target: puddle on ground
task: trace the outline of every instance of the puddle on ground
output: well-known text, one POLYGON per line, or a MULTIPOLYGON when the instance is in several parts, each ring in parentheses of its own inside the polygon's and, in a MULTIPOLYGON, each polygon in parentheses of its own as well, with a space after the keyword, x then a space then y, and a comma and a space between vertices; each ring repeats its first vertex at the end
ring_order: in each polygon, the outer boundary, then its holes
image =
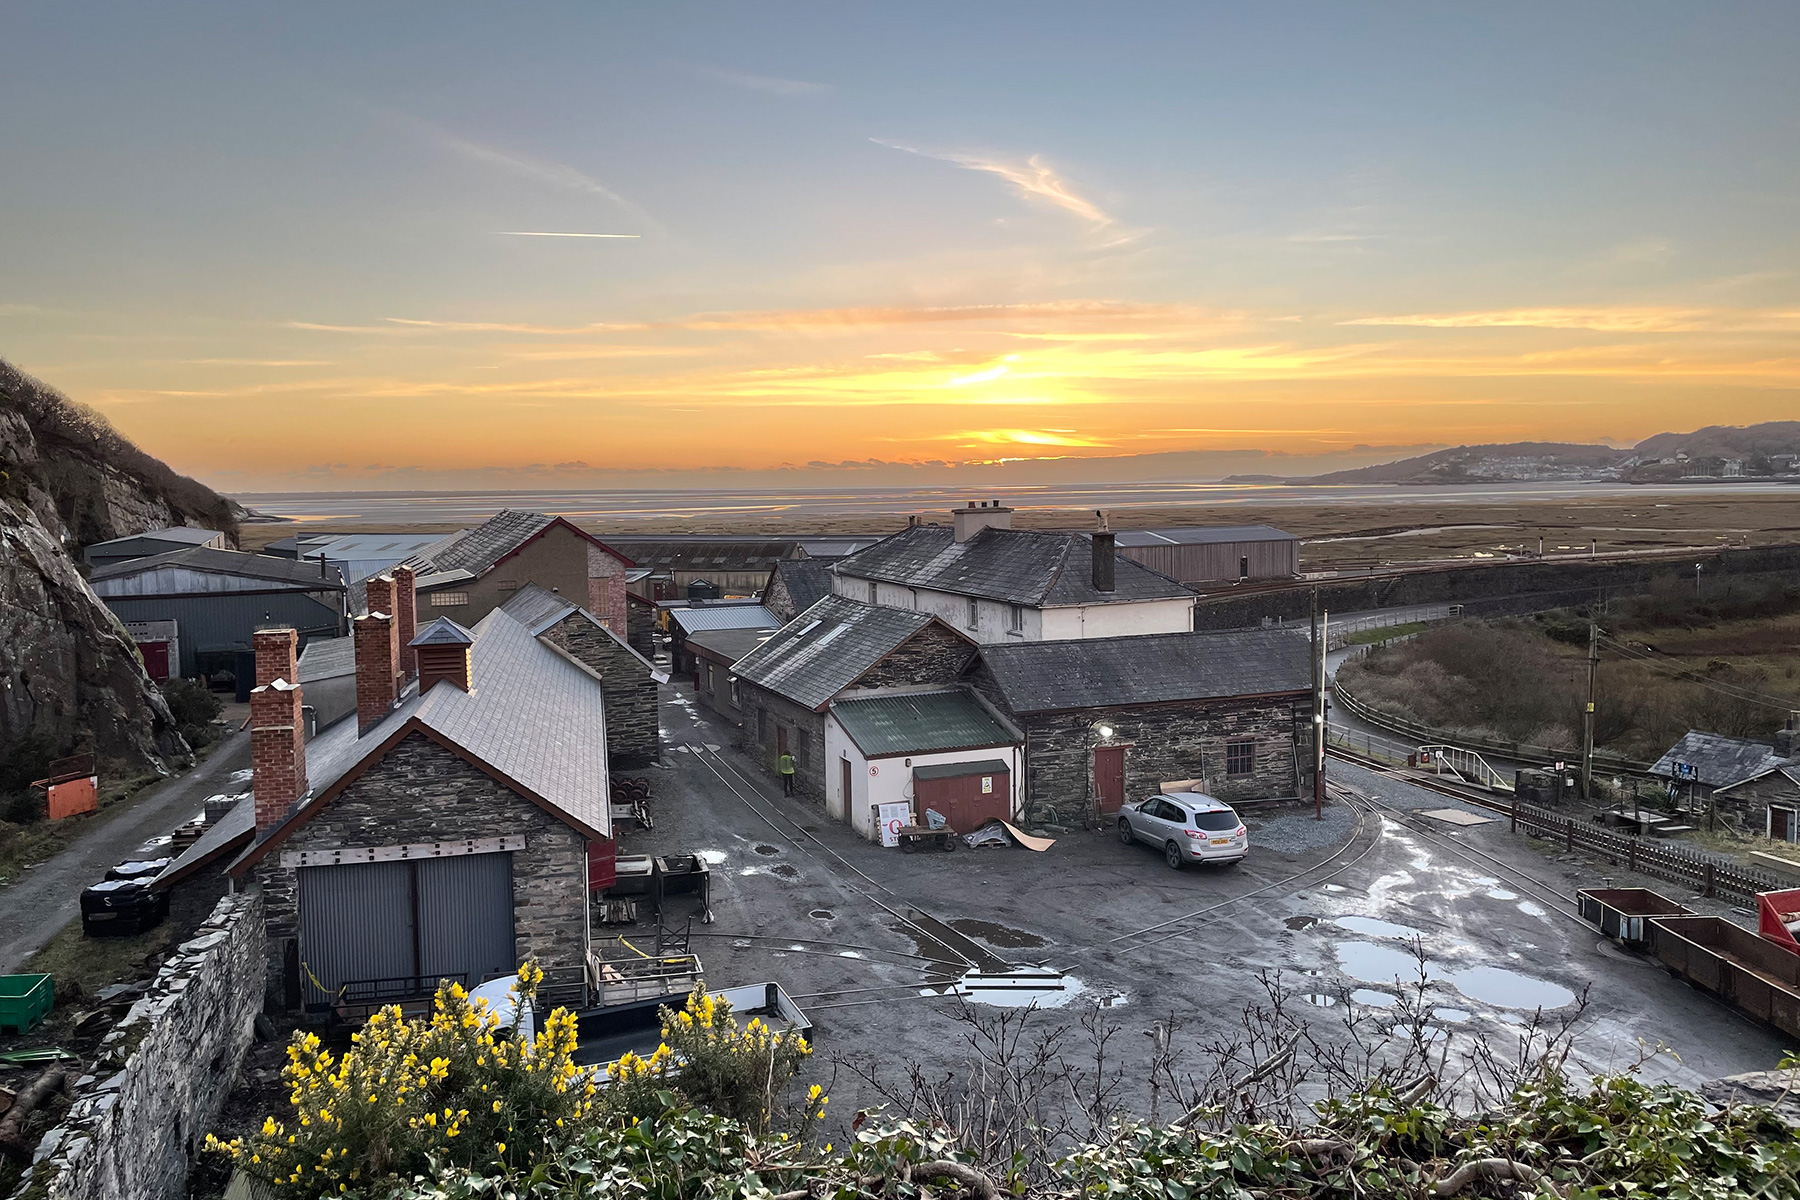
POLYGON ((1448 1023, 1463 1023, 1472 1020, 1472 1014, 1465 1010, 1449 1007, 1440 1007, 1432 1008, 1432 1015, 1434 1019, 1448 1023))
POLYGON ((759 875, 764 873, 762 869, 757 867, 743 867, 738 872, 739 876, 746 877, 759 875))
POLYGON ((1370 1007, 1376 1007, 1385 1008, 1398 1006, 1399 1001, 1397 997, 1389 993, 1373 989, 1356 989, 1350 993, 1350 1000, 1354 1003, 1370 1007))
POLYGON ((1407 940, 1424 937, 1422 932, 1411 927, 1364 916, 1345 916, 1333 919, 1336 925, 1366 936, 1393 938, 1407 940))
POLYGON ((1518 911, 1529 916, 1542 918, 1548 915, 1545 909, 1532 901, 1526 900, 1517 905, 1518 911))
POLYGON ((725 862, 728 857, 727 853, 720 850, 704 849, 696 852, 701 859, 708 864, 716 866, 725 862))
POLYGON ((831 920, 835 918, 835 914, 831 910, 823 909, 815 909, 810 911, 809 916, 814 919, 821 920, 831 920))
POLYGON ((857 959, 861 959, 865 956, 861 952, 854 950, 843 950, 838 952, 837 956, 842 958, 857 959))
POLYGON ((705 744, 705 749, 711 752, 718 753, 722 747, 718 744, 709 744, 705 744))
POLYGON ((1480 1002, 1502 1008, 1527 1010, 1563 1008, 1575 1002, 1575 992, 1560 985, 1502 968, 1490 967, 1477 967, 1451 974, 1447 979, 1462 994, 1480 1002))
POLYGON ((972 1002, 998 1007, 1022 1008, 1034 1005, 1040 1008, 1063 1007, 1085 990, 1085 985, 1075 977, 1051 971, 1016 970, 1004 973, 975 970, 964 974, 955 984, 941 992, 923 988, 921 994, 957 994, 972 1002))
MULTIPOLYGON (((1430 1043, 1442 1042, 1448 1039, 1449 1035, 1447 1031, 1433 1026, 1420 1026, 1419 1031, 1419 1040, 1430 1043)), ((1391 1031, 1394 1036, 1412 1040, 1414 1036, 1414 1028, 1411 1024, 1401 1023, 1393 1026, 1391 1031)))
POLYGON ((1307 1003, 1319 1007, 1327 1008, 1335 1006, 1338 1002, 1336 997, 1323 993, 1307 993, 1301 995, 1301 999, 1307 1003))
POLYGON ((733 947, 745 949, 751 948, 752 942, 747 939, 734 939, 732 943, 733 947))
POLYGON ((1044 939, 1036 935, 993 922, 969 918, 949 920, 949 926, 958 931, 981 939, 992 945, 1010 948, 1042 947, 1046 944, 1044 939))
POLYGON ((1317 923, 1320 917, 1308 915, 1297 915, 1285 919, 1284 924, 1290 930, 1304 930, 1317 923))
POLYGON ((968 962, 934 937, 907 922, 898 922, 886 925, 889 929, 911 941, 919 956, 937 962, 952 964, 959 971, 967 967, 968 962))
POLYGON ((773 856, 781 853, 780 848, 764 843, 766 844, 758 844, 753 847, 755 853, 766 856, 773 856))
POLYGON ((1485 894, 1488 898, 1503 902, 1519 899, 1516 893, 1500 888, 1494 888, 1487 891, 1485 894))
MULTIPOLYGON (((1337 944, 1335 948, 1341 970, 1354 979, 1371 983, 1408 982, 1419 979, 1421 968, 1419 960, 1410 952, 1369 942, 1351 941, 1337 944)), ((1442 978, 1442 970, 1435 964, 1426 962, 1423 969, 1427 978, 1442 978)))
POLYGON ((787 864, 781 864, 771 868, 771 873, 778 876, 789 879, 798 878, 799 872, 794 866, 787 864))
POLYGON ((1345 886, 1332 883, 1327 883, 1322 885, 1323 890, 1340 893, 1348 890, 1345 886))

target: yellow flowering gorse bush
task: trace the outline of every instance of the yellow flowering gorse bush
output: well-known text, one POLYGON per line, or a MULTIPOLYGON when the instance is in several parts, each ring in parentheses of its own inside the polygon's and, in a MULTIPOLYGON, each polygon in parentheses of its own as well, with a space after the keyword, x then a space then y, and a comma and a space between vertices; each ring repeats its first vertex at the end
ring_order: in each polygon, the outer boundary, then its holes
MULTIPOLYGON (((575 1066, 576 1017, 565 1009, 553 1010, 530 1042, 515 1036, 483 1002, 471 1003, 462 986, 446 983, 438 990, 429 1019, 408 1020, 397 1006, 379 1011, 352 1038, 352 1048, 337 1058, 310 1032, 290 1043, 283 1077, 290 1089, 291 1121, 266 1120, 258 1134, 224 1143, 209 1137, 208 1147, 227 1154, 246 1172, 271 1182, 280 1196, 360 1195, 370 1183, 423 1171, 432 1166, 526 1162, 562 1139, 559 1131, 592 1113, 598 1088, 592 1071, 575 1066)), ((543 976, 540 969, 528 963, 519 970, 517 989, 522 1001, 532 999, 543 976)))

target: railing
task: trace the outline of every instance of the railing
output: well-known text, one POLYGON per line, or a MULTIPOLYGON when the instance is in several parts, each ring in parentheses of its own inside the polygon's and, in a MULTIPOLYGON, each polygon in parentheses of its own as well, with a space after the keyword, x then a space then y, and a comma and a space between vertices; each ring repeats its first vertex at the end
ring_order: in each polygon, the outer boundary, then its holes
POLYGON ((1410 625, 1426 625, 1460 618, 1464 607, 1459 604, 1446 604, 1388 612, 1384 611, 1329 621, 1327 627, 1327 648, 1334 650, 1344 647, 1352 635, 1372 629, 1389 628, 1410 625))
POLYGON ((1494 790, 1513 792, 1514 784, 1489 765, 1478 752, 1463 747, 1451 745, 1427 745, 1418 747, 1419 765, 1438 774, 1448 773, 1459 781, 1468 782, 1494 790))
POLYGON ((1733 897, 1752 902, 1759 892, 1779 890, 1787 885, 1777 876, 1671 844, 1608 832, 1590 821, 1584 821, 1515 801, 1512 810, 1513 828, 1561 842, 1568 851, 1585 850, 1640 873, 1694 887, 1703 895, 1733 897))

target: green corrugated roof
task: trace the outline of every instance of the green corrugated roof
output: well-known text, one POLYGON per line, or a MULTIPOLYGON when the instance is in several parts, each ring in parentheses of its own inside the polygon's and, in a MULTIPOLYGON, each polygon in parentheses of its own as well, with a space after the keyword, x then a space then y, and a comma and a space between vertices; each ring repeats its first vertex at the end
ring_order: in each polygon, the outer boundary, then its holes
POLYGON ((1016 734, 969 694, 958 691, 885 696, 839 701, 830 709, 864 755, 870 757, 939 752, 1014 744, 1018 740, 1016 734))

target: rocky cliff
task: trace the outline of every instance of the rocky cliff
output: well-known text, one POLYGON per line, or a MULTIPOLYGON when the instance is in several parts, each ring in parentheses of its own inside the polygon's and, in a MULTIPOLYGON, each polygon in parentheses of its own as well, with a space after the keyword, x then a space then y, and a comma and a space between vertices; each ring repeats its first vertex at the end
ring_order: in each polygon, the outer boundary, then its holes
POLYGON ((231 503, 138 449, 100 417, 0 360, 0 759, 45 758, 92 750, 116 768, 141 768, 187 752, 163 698, 146 674, 126 631, 90 588, 77 566, 75 555, 84 544, 171 525, 190 524, 225 530, 235 538, 237 509, 231 503))

